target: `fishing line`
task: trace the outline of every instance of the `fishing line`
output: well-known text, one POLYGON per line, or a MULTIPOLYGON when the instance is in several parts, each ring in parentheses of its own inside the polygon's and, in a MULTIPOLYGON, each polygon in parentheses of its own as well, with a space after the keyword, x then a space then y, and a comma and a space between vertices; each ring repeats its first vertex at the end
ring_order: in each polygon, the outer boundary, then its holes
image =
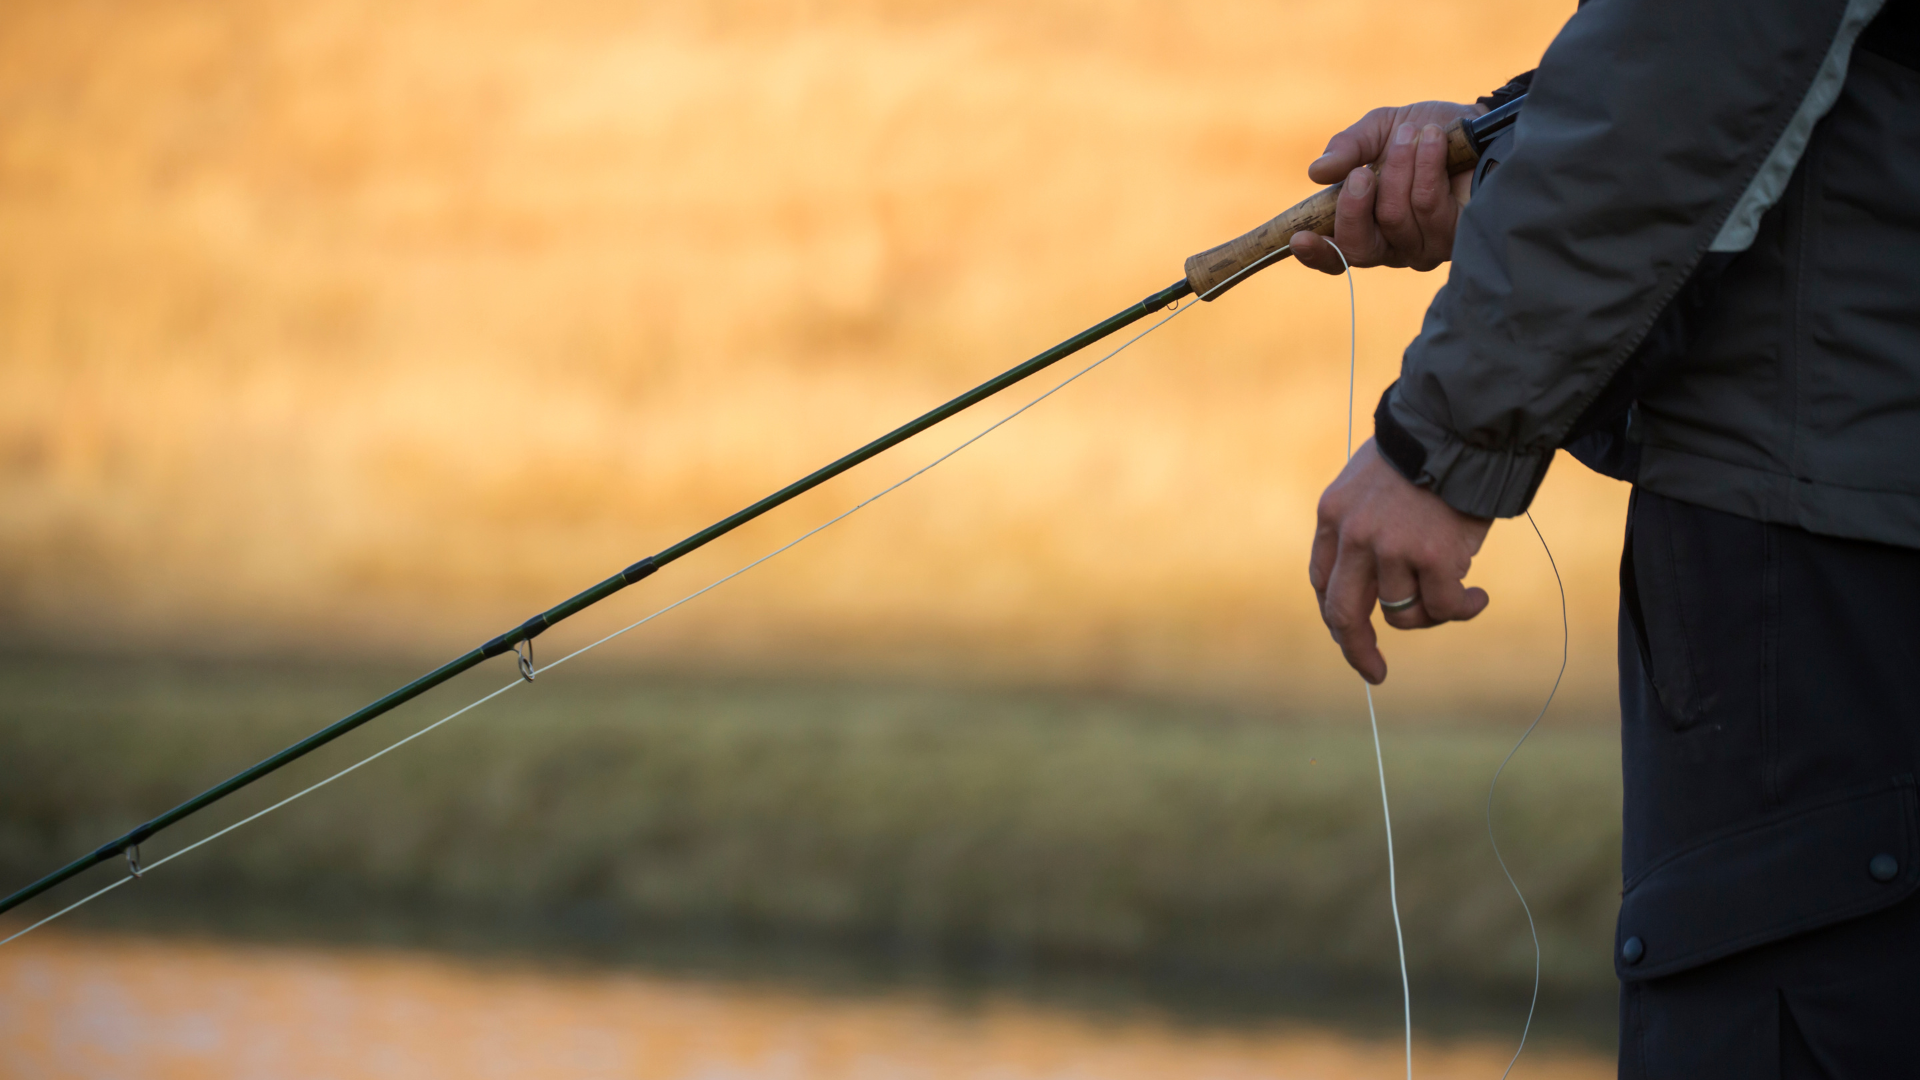
POLYGON ((143 877, 159 867, 332 783, 523 683, 525 679, 516 679, 439 720, 304 789, 143 867, 138 875, 129 874, 1 940, 2 946, 53 921, 139 877, 143 877))
POLYGON ((1502 1080, 1506 1080, 1524 1048, 1537 1007, 1541 975, 1541 951, 1536 924, 1529 905, 1498 847, 1492 816, 1494 794, 1503 771, 1541 722, 1555 697, 1567 669, 1570 643, 1570 630, 1565 586, 1550 548, 1530 510, 1525 514, 1542 546, 1558 587, 1563 627, 1563 642, 1561 663, 1549 694, 1535 717, 1497 768, 1490 783, 1485 808, 1488 838, 1501 869, 1520 902, 1527 919, 1535 953, 1534 983, 1527 1017, 1515 1055, 1503 1073, 1502 1080))
MULTIPOLYGON (((1396 937, 1399 968, 1402 985, 1406 1075, 1412 1080, 1411 1011, 1410 983, 1405 953, 1404 934, 1397 897, 1397 878, 1389 800, 1376 710, 1370 683, 1363 679, 1381 793, 1386 839, 1390 904, 1396 937)), ((1357 303, 1351 265, 1331 237, 1322 237, 1340 257, 1349 291, 1350 326, 1349 345, 1349 396, 1347 412, 1346 456, 1349 461, 1353 454, 1353 437, 1355 386, 1357 379, 1357 303)))
MULTIPOLYGON (((1535 954, 1534 981, 1528 1012, 1516 1051, 1501 1077, 1506 1080, 1523 1052, 1537 1008, 1541 978, 1542 956, 1536 924, 1529 905, 1498 846, 1492 815, 1494 794, 1504 770, 1544 718, 1567 671, 1570 646, 1570 630, 1565 585, 1549 545, 1529 509, 1525 516, 1542 546, 1558 587, 1563 631, 1561 662, 1550 691, 1535 717, 1503 759, 1491 779, 1484 807, 1488 838, 1499 865, 1521 905, 1527 920, 1535 954)), ((1403 992, 1407 1078, 1412 1079, 1410 987, 1398 901, 1391 818, 1376 710, 1370 684, 1363 679, 1380 783, 1387 845, 1390 902, 1393 914, 1403 992)), ((1347 414, 1346 456, 1350 459, 1353 452, 1354 405, 1357 376, 1357 309, 1351 265, 1330 237, 1322 237, 1341 259, 1349 290, 1350 316, 1349 394, 1347 414)))
MULTIPOLYGON (((1012 412, 906 476, 783 545, 638 620, 532 671, 534 675, 549 671, 682 606, 787 551, 923 475, 1073 383, 1199 303, 1204 295, 1179 306, 1145 329, 1012 412)), ((131 873, 0 940, 1 947, 186 854, 342 778, 529 680, 518 676, 513 681, 316 783, 141 868, 138 875, 131 873)), ((1239 277, 1265 265, 1271 257, 1248 267, 1207 293, 1219 292, 1239 277)))

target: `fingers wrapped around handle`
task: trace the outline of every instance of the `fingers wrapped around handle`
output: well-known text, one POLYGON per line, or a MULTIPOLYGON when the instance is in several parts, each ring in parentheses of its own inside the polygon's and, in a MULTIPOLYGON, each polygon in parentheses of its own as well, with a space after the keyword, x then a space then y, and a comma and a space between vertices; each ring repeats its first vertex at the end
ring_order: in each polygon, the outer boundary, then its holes
MULTIPOLYGON (((1252 230, 1221 245, 1190 257, 1185 264, 1188 283, 1202 300, 1213 300, 1256 270, 1263 261, 1274 262, 1286 257, 1289 239, 1295 232, 1308 231, 1332 236, 1342 184, 1335 184, 1318 192, 1252 230)), ((1447 171, 1452 175, 1473 168, 1478 159, 1462 122, 1456 121, 1446 129, 1447 171)))

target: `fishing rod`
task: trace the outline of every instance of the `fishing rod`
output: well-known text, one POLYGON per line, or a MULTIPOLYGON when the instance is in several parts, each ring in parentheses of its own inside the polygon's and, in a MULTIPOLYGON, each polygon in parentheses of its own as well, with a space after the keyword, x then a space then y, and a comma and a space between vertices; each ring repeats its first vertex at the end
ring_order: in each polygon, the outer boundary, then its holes
MULTIPOLYGON (((123 855, 138 877, 138 846, 165 829, 485 661, 510 651, 518 652, 523 678, 532 679, 531 643, 539 634, 777 507, 1133 323, 1192 295, 1209 302, 1249 275, 1289 256, 1289 237, 1304 230, 1331 236, 1341 183, 1319 191, 1246 234, 1186 259, 1184 278, 723 519, 646 558, 354 712, 0 900, 2 914, 97 865, 123 855)), ((1455 121, 1446 131, 1448 173, 1455 174, 1473 169, 1491 139, 1515 123, 1524 95, 1481 116, 1455 121)))

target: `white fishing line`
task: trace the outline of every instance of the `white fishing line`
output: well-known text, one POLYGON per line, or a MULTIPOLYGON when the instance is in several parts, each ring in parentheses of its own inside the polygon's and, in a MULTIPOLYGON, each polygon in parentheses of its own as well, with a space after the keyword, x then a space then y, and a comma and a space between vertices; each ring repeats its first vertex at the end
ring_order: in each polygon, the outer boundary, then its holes
MULTIPOLYGON (((1396 937, 1399 968, 1402 985, 1406 1077, 1412 1080, 1411 1011, 1410 983, 1405 953, 1404 934, 1397 897, 1397 877, 1388 791, 1375 705, 1370 684, 1363 678, 1381 793, 1386 840, 1390 904, 1396 937)), ((1357 304, 1351 266, 1330 236, 1322 238, 1340 257, 1349 291, 1350 324, 1349 347, 1349 396, 1347 414, 1346 456, 1350 461, 1353 451, 1354 402, 1357 376, 1357 304)))
MULTIPOLYGON (((636 621, 535 670, 535 674, 546 672, 625 634, 730 581, 834 525, 917 478, 1065 388, 1199 303, 1202 296, 1179 306, 1137 334, 999 420, 891 485, 781 546, 636 621)), ((217 831, 140 869, 142 876, 194 850, 330 784, 527 681, 517 676, 514 681, 298 792, 217 831)), ((131 873, 0 940, 1 947, 136 879, 131 873)), ((1211 296, 1287 251, 1283 248, 1231 276, 1204 295, 1211 296)))
MULTIPOLYGON (((1516 1052, 1501 1076, 1506 1080, 1524 1050, 1537 1007, 1541 976, 1542 956, 1536 924, 1530 906, 1499 849, 1492 818, 1493 798, 1504 770, 1543 719, 1558 691, 1568 666, 1570 633, 1565 586, 1550 548, 1530 510, 1525 515, 1542 546, 1558 588, 1563 628, 1562 657, 1554 682, 1539 711, 1494 772, 1486 798, 1485 813, 1489 841, 1501 869, 1522 906, 1527 920, 1535 954, 1534 982, 1529 1007, 1516 1052)), ((1381 790, 1388 859, 1389 888, 1403 991, 1406 1074, 1412 1080, 1410 985, 1405 955, 1402 925, 1397 900, 1397 884, 1390 809, 1376 711, 1370 684, 1363 680, 1381 790)), ((1353 452, 1353 438, 1357 340, 1357 312, 1351 266, 1329 236, 1322 239, 1341 257, 1349 289, 1350 319, 1349 391, 1346 450, 1349 460, 1353 452)))

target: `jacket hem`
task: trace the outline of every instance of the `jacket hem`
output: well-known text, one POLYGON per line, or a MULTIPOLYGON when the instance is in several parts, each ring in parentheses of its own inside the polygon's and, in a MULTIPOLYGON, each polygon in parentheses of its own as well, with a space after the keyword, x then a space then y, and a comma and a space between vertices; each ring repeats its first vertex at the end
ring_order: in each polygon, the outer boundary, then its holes
POLYGON ((1654 444, 1643 445, 1636 484, 1673 499, 1767 523, 1787 525, 1818 534, 1920 549, 1920 494, 1848 488, 1731 463, 1654 444))

